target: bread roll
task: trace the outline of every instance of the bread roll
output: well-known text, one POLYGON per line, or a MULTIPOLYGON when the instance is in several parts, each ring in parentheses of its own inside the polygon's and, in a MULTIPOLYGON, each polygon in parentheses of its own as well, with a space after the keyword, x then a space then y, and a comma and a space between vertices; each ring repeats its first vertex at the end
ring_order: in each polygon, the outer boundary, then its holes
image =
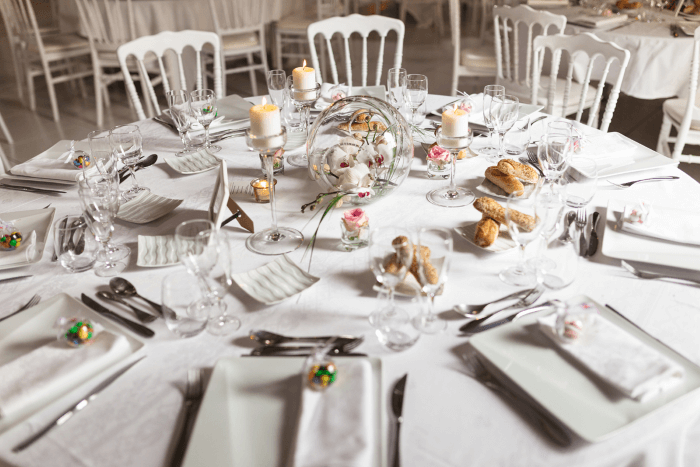
MULTIPOLYGON (((474 207, 483 214, 501 223, 506 223, 505 214, 505 209, 499 203, 492 199, 487 197, 480 197, 474 203, 474 207)), ((536 222, 533 217, 513 209, 512 211, 511 220, 525 230, 531 231, 534 227, 536 222)))
POLYGON ((485 176, 486 178, 509 194, 514 194, 521 197, 524 193, 524 185, 514 176, 505 174, 500 171, 494 166, 493 166, 486 169, 485 176))
POLYGON ((498 162, 497 169, 504 174, 511 175, 522 181, 529 183, 537 183, 539 178, 537 172, 531 167, 514 160, 508 159, 503 159, 498 162))
POLYGON ((475 244, 483 248, 487 247, 493 244, 497 238, 500 230, 498 222, 488 217, 484 216, 476 225, 475 237, 474 240, 475 244))
POLYGON ((381 122, 362 122, 360 123, 356 122, 352 124, 352 128, 349 128, 349 123, 345 123, 338 125, 338 129, 345 131, 362 131, 366 132, 371 131, 375 131, 380 133, 384 132, 388 128, 381 122))

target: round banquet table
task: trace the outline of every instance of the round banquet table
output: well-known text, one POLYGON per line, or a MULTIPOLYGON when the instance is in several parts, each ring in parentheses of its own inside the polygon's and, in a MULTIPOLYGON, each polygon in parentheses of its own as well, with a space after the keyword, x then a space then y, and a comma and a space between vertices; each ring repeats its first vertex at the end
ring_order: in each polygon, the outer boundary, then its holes
MULTIPOLYGON (((356 350, 382 359, 382 392, 388 400, 392 384, 405 373, 409 374, 403 413, 401 447, 403 466, 589 466, 594 467, 700 465, 700 400, 698 394, 664 407, 609 439, 593 444, 578 441, 568 448, 557 448, 544 438, 504 399, 465 374, 461 356, 469 339, 459 336, 458 327, 465 322, 452 315, 446 333, 422 336, 414 347, 396 354, 380 346, 366 318, 377 302, 365 249, 349 253, 338 249, 340 209, 336 211, 321 225, 311 270, 321 281, 299 295, 273 306, 263 306, 234 284, 229 292, 235 303, 232 311, 244 322, 242 328, 231 336, 217 337, 204 333, 191 339, 180 339, 168 331, 162 319, 149 324, 157 335, 144 341, 147 358, 123 375, 70 422, 54 430, 19 455, 10 449, 68 407, 68 403, 96 384, 91 382, 0 436, 0 465, 29 467, 126 466, 167 466, 177 434, 188 368, 212 367, 220 357, 249 354, 248 329, 263 329, 290 335, 364 334, 365 342, 356 350)), ((639 280, 623 270, 619 261, 605 257, 599 250, 595 257, 580 260, 576 281, 564 290, 545 292, 544 298, 567 298, 582 294, 612 305, 653 336, 660 339, 696 363, 700 363, 700 349, 696 333, 700 326, 700 289, 668 282, 639 280)), ((117 221, 115 240, 132 247, 131 263, 121 275, 135 284, 142 295, 159 302, 162 277, 182 267, 146 268, 136 267, 137 235, 171 235, 176 225, 189 218, 205 218, 217 171, 185 176, 174 171, 161 159, 180 149, 180 138, 155 121, 137 122, 144 136, 144 154, 159 153, 158 164, 138 173, 139 182, 159 195, 185 200, 173 213, 144 226, 117 221)), ((450 229, 481 218, 472 206, 452 209, 435 207, 425 199, 426 192, 445 181, 428 181, 422 151, 418 145, 412 169, 404 184, 394 194, 366 208, 372 227, 399 225, 408 227, 441 226, 450 229)), ((449 310, 455 303, 482 303, 516 290, 500 282, 497 272, 517 261, 517 250, 499 255, 483 252, 455 234, 452 268, 443 295, 436 299, 437 311, 449 310)), ((2 316, 26 302, 35 292, 47 299, 59 293, 92 295, 109 281, 90 272, 71 275, 50 260, 54 243, 49 239, 40 262, 22 270, 2 270, 0 278, 31 273, 32 279, 0 284, 2 316)), ((676 182, 641 185, 625 191, 601 186, 588 209, 604 212, 609 199, 632 201, 644 199, 695 211, 700 194, 700 185, 675 167, 652 172, 680 176, 676 182)), ((299 211, 301 205, 312 200, 320 190, 303 169, 287 167, 277 186, 279 224, 300 229, 308 240, 319 220, 299 211)), ((76 191, 56 197, 0 190, 3 211, 41 208, 51 201, 57 217, 81 212, 76 191)), ((242 138, 225 140, 219 156, 227 160, 230 178, 249 180, 260 176, 260 158, 246 149, 242 138)), ((248 234, 233 223, 223 228, 233 238, 234 273, 247 271, 273 260, 250 252, 243 246, 248 234)), ((482 157, 459 163, 456 182, 475 191, 488 164, 482 157)), ((255 204, 247 194, 233 196, 261 230, 270 224, 269 204, 255 204)), ((437 108, 445 99, 429 95, 428 108, 437 108)), ((300 264, 302 247, 288 256, 300 264)))

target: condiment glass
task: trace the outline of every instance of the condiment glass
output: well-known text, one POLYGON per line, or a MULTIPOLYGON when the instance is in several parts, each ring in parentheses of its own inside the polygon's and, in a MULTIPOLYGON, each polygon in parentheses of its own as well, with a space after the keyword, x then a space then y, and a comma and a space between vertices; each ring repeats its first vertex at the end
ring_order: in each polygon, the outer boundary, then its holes
POLYGON ((495 157, 498 153, 498 149, 492 145, 494 131, 494 127, 491 115, 491 102, 495 96, 501 96, 505 95, 505 87, 500 85, 489 85, 484 88, 483 95, 483 110, 484 123, 488 130, 488 135, 487 137, 489 142, 486 146, 479 149, 479 153, 488 157, 495 157))
POLYGON ((411 121, 412 124, 417 124, 421 123, 417 119, 417 111, 426 100, 428 92, 428 79, 426 76, 417 74, 411 74, 406 77, 406 89, 404 95, 405 101, 412 110, 411 121))
POLYGON ((175 154, 177 156, 183 156, 191 154, 196 151, 190 147, 190 140, 188 132, 190 128, 192 120, 190 101, 190 94, 184 90, 171 90, 166 93, 166 97, 169 108, 171 118, 175 124, 178 132, 183 144, 183 149, 175 154))
POLYGON ((499 276, 502 281, 510 285, 522 287, 533 287, 537 282, 537 275, 535 271, 525 265, 525 250, 528 244, 538 237, 544 224, 545 213, 541 206, 540 194, 536 192, 527 199, 523 200, 512 194, 508 199, 505 211, 505 218, 508 231, 511 237, 516 243, 520 250, 520 258, 518 264, 500 272, 499 276))
POLYGON ((453 249, 453 241, 451 232, 443 228, 421 228, 417 235, 416 253, 421 289, 428 297, 428 311, 421 313, 413 319, 414 326, 423 333, 432 334, 445 330, 447 325, 445 321, 434 314, 434 304, 435 296, 447 281, 453 249))
POLYGON ((495 131, 498 135, 499 140, 498 151, 497 155, 502 158, 505 157, 505 135, 513 126, 518 119, 519 113, 519 98, 506 94, 494 96, 491 102, 491 107, 490 111, 492 124, 495 131))
POLYGON ((133 199, 143 193, 150 191, 150 189, 139 185, 136 178, 134 167, 142 157, 142 136, 137 125, 124 125, 115 127, 110 132, 110 142, 113 150, 117 156, 125 165, 130 170, 132 181, 132 185, 130 189, 120 195, 127 201, 133 199))
POLYGON ((190 106, 193 115, 204 128, 205 132, 204 148, 210 153, 216 153, 220 151, 222 147, 210 144, 209 135, 209 127, 217 115, 216 96, 213 90, 206 89, 196 90, 191 92, 190 97, 191 97, 190 106))

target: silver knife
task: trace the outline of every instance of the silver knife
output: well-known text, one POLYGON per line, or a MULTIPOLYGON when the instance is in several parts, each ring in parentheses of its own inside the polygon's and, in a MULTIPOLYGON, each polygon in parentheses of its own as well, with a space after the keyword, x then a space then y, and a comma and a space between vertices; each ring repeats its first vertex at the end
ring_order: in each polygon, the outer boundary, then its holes
POLYGON ((392 392, 392 411, 396 419, 396 425, 394 441, 394 448, 393 467, 399 467, 400 465, 399 440, 400 429, 402 422, 402 411, 405 389, 408 375, 406 373, 395 385, 392 392))
POLYGON ((477 333, 485 331, 502 325, 518 319, 533 313, 552 307, 553 303, 548 301, 540 305, 533 307, 525 309, 515 314, 495 322, 481 326, 478 326, 474 329, 469 330, 469 333, 477 333))
POLYGON ((593 256, 596 252, 598 247, 599 241, 596 230, 600 217, 600 215, 597 211, 593 213, 592 222, 592 226, 588 248, 587 252, 587 256, 593 256))
POLYGON ((69 420, 78 412, 88 406, 101 392, 132 367, 147 356, 143 356, 110 376, 98 385, 83 398, 37 433, 28 439, 13 448, 14 453, 21 452, 42 437, 54 427, 63 425, 69 420))
POLYGON ((35 193, 42 194, 62 194, 66 193, 65 191, 46 189, 41 188, 29 187, 14 185, 4 183, 0 183, 0 188, 8 189, 9 190, 22 191, 35 193))
POLYGON ((474 328, 481 325, 483 321, 490 318, 498 313, 510 310, 529 306, 539 299, 544 292, 544 288, 541 286, 537 286, 530 291, 527 295, 514 304, 490 314, 480 320, 473 320, 460 327, 460 332, 469 333, 474 328))
POLYGON ((585 257, 587 256, 588 246, 587 242, 586 241, 585 230, 585 226, 584 226, 579 229, 579 252, 580 256, 585 257))
POLYGON ((133 321, 122 317, 96 302, 84 294, 81 294, 81 299, 83 303, 101 315, 114 321, 122 325, 131 330, 131 331, 144 337, 151 337, 155 335, 155 332, 149 328, 133 321))
POLYGON ((25 275, 23 276, 10 277, 8 278, 0 279, 0 283, 13 281, 22 279, 32 277, 32 275, 25 275))

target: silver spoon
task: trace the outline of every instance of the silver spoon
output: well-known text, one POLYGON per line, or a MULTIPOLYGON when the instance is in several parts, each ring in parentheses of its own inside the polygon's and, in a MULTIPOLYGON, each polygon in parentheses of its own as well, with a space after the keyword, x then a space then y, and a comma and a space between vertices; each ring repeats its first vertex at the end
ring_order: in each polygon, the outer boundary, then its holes
POLYGON ((141 310, 135 307, 128 303, 120 297, 110 292, 102 291, 97 293, 97 296, 105 300, 109 301, 113 301, 119 303, 128 307, 133 311, 136 316, 138 320, 144 323, 148 323, 153 321, 158 318, 156 316, 141 310))
MULTIPOLYGON (((288 342, 310 342, 314 343, 319 342, 325 342, 335 336, 302 337, 290 337, 262 330, 252 330, 249 335, 250 339, 267 346, 271 345, 275 345, 288 342)), ((338 339, 346 339, 353 340, 358 338, 354 336, 337 336, 338 339)))
POLYGON ((163 317, 163 313, 162 306, 138 294, 135 287, 127 280, 120 277, 116 277, 111 279, 109 284, 112 291, 116 294, 123 297, 132 296, 140 298, 146 302, 151 306, 163 317))
POLYGON ((676 180, 681 177, 675 176, 663 176, 661 177, 657 177, 638 180, 622 183, 618 184, 609 180, 605 180, 609 183, 619 188, 628 188, 637 183, 644 182, 656 181, 667 180, 676 180))
POLYGON ((452 310, 470 319, 474 319, 479 317, 480 313, 482 313, 486 307, 494 303, 496 303, 510 299, 518 298, 528 293, 532 290, 528 289, 529 290, 524 290, 518 291, 498 299, 484 304, 478 305, 456 304, 452 310))
POLYGON ((656 273, 641 271, 636 268, 630 264, 623 260, 621 263, 626 270, 634 275, 639 278, 646 279, 669 279, 676 280, 685 281, 700 285, 700 280, 691 279, 691 278, 669 275, 660 274, 656 273))

